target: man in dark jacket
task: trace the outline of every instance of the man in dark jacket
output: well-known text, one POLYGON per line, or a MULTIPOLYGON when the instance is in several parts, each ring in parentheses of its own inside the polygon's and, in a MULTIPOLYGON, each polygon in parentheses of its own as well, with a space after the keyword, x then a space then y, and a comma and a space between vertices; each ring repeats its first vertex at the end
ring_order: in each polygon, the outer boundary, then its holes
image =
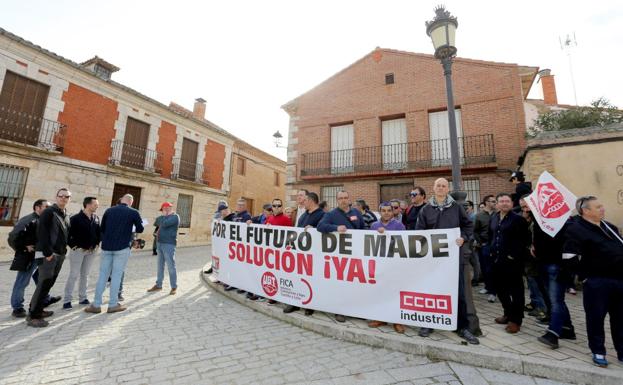
POLYGON ((565 233, 565 241, 563 247, 563 263, 576 265, 579 277, 584 280, 583 304, 586 316, 588 343, 593 356, 593 361, 597 366, 607 367, 605 341, 604 322, 606 314, 609 314, 612 339, 619 361, 623 363, 623 239, 617 227, 604 220, 605 210, 602 203, 594 196, 586 196, 578 199, 576 203, 576 209, 580 216, 570 223, 565 233))
POLYGON ((8 243, 15 251, 14 258, 9 270, 17 271, 16 277, 13 287, 11 296, 12 316, 19 318, 26 317, 26 312, 23 306, 24 300, 24 291, 38 266, 34 262, 37 226, 40 215, 50 204, 46 199, 39 199, 33 203, 33 212, 20 219, 9 234, 8 243))
MULTIPOLYGON (((417 219, 416 230, 460 228, 461 236, 456 240, 456 244, 460 247, 472 236, 472 223, 469 219, 463 207, 454 200, 449 194, 449 183, 445 178, 440 178, 435 181, 433 189, 435 195, 430 198, 427 204, 421 209, 417 219)), ((464 253, 460 252, 459 269, 457 329, 457 333, 470 344, 479 344, 479 340, 469 329, 469 320, 467 314, 467 306, 466 302, 463 264, 461 258, 464 253)), ((428 337, 434 331, 429 328, 421 328, 418 334, 422 337, 428 337)), ((476 313, 472 315, 477 319, 476 313)))
POLYGON ((43 319, 52 315, 53 311, 44 311, 44 300, 57 279, 66 255, 69 230, 70 226, 69 218, 66 212, 66 205, 70 202, 71 194, 67 188, 57 190, 56 197, 56 203, 44 210, 41 214, 37 228, 37 242, 35 250, 35 260, 38 265, 39 274, 37 287, 32 297, 27 320, 28 325, 34 327, 46 327, 49 323, 43 319))
POLYGON ((89 313, 101 313, 102 297, 108 278, 111 280, 108 313, 124 311, 126 307, 118 303, 118 296, 121 279, 129 258, 133 239, 133 233, 142 233, 144 229, 141 217, 138 211, 132 208, 133 198, 132 194, 126 194, 121 199, 121 203, 106 210, 102 218, 101 225, 102 242, 101 249, 100 270, 95 292, 93 304, 84 310, 89 313))
POLYGON ((490 256, 489 231, 489 225, 491 216, 495 211, 495 207, 497 202, 495 196, 491 195, 486 195, 483 201, 485 207, 475 216, 473 239, 474 237, 474 248, 478 254, 481 271, 485 286, 484 288, 480 290, 480 294, 487 294, 487 298, 488 302, 495 302, 496 296, 493 281, 493 275, 491 270, 493 265, 490 256))
POLYGON ((375 214, 370 211, 369 207, 366 203, 364 199, 356 199, 353 207, 359 211, 364 221, 364 229, 369 229, 372 224, 378 220, 375 215, 375 214))
POLYGON ((410 193, 411 204, 408 207, 402 217, 403 221, 403 224, 407 230, 414 230, 416 225, 417 219, 420 211, 426 203, 426 194, 424 189, 420 186, 416 186, 410 193))
POLYGON ((252 219, 251 215, 247 212, 247 203, 245 199, 241 198, 237 200, 236 205, 236 210, 232 219, 233 222, 240 222, 245 223, 248 221, 252 220, 252 219))
MULTIPOLYGON (((364 229, 365 225, 362 217, 358 210, 350 208, 350 200, 349 193, 343 190, 337 193, 337 199, 338 207, 324 214, 323 218, 319 221, 317 229, 323 233, 328 233, 337 231, 343 233, 350 229, 364 229)), ((341 322, 345 322, 346 319, 344 315, 336 314, 336 321, 341 322)))
POLYGON ((518 213, 521 212, 520 201, 521 197, 531 194, 532 192, 531 184, 525 181, 525 174, 521 171, 514 171, 509 180, 511 182, 515 185, 515 193, 511 195, 512 202, 513 206, 513 210, 518 213))
POLYGON ((513 203, 509 194, 501 193, 496 196, 498 212, 492 215, 490 223, 489 238, 491 245, 491 256, 494 262, 493 267, 493 272, 496 291, 504 310, 503 316, 497 317, 494 321, 499 324, 506 324, 506 332, 513 334, 518 332, 522 323, 524 303, 523 265, 522 261, 525 257, 530 243, 530 235, 527 223, 523 217, 511 210, 513 203))

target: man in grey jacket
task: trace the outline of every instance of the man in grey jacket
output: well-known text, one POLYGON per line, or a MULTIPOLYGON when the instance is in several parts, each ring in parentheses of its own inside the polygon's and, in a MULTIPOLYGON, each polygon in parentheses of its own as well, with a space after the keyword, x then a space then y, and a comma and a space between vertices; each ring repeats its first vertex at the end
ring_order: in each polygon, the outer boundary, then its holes
POLYGON ((175 295, 177 290, 177 276, 176 271, 175 256, 177 236, 180 220, 179 215, 173 211, 173 205, 169 202, 164 202, 161 206, 160 210, 164 214, 156 219, 158 226, 157 237, 158 235, 158 267, 156 284, 151 288, 146 291, 151 292, 161 291, 164 277, 164 265, 166 264, 168 269, 171 289, 169 295, 175 295))
MULTIPOLYGON (((463 207, 454 200, 449 194, 449 183, 445 178, 440 178, 435 181, 433 189, 434 194, 420 211, 415 230, 460 228, 461 236, 456 240, 456 244, 460 247, 471 237, 473 227, 463 207)), ((459 262, 458 306, 457 325, 457 333, 470 344, 479 344, 479 340, 475 337, 469 329, 469 321, 467 317, 467 309, 465 295, 463 264, 459 262)), ((418 334, 422 337, 429 337, 433 330, 429 328, 421 328, 418 334)))

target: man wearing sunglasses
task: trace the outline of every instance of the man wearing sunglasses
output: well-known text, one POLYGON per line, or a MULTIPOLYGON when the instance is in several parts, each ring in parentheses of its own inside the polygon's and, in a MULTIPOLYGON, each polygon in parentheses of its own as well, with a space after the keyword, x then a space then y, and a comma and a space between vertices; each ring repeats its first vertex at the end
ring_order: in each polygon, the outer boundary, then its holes
POLYGON ((283 204, 281 199, 275 198, 272 202, 272 207, 273 215, 267 218, 266 224, 280 226, 293 226, 291 218, 284 214, 283 209, 283 204))
POLYGON ((403 215, 403 224, 407 230, 414 230, 416 225, 417 219, 419 213, 422 208, 426 203, 426 194, 424 189, 420 186, 416 186, 410 193, 410 197, 411 203, 403 215))
POLYGON ((37 243, 35 249, 35 260, 39 268, 39 274, 37 286, 30 303, 29 314, 26 321, 29 326, 36 327, 45 327, 50 324, 44 319, 51 316, 53 312, 44 310, 44 300, 57 279, 67 252, 67 246, 70 224, 66 209, 71 197, 71 192, 65 188, 60 188, 56 194, 56 203, 44 210, 41 214, 37 228, 37 243))

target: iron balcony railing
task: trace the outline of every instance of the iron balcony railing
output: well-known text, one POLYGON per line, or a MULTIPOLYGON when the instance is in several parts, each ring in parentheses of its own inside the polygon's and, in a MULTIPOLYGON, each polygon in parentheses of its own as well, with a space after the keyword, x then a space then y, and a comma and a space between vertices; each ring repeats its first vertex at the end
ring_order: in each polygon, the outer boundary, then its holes
POLYGON ((65 144, 66 130, 66 126, 58 122, 49 120, 44 118, 26 113, 0 107, 0 139, 20 144, 34 146, 45 150, 62 152, 65 144))
POLYGON ((204 169, 203 165, 199 163, 189 162, 184 160, 180 158, 173 158, 173 171, 171 175, 171 179, 180 179, 203 184, 207 184, 207 182, 204 178, 204 169))
MULTIPOLYGON (((451 163, 450 140, 446 139, 434 140, 349 149, 343 150, 302 154, 302 163, 301 176, 341 175, 348 174, 395 172, 407 172, 440 167, 449 167, 451 163)), ((459 137, 460 164, 467 166, 495 162, 495 154, 493 134, 459 137)))
POLYGON ((162 173, 162 153, 154 150, 150 150, 144 147, 126 143, 124 141, 116 139, 112 141, 112 151, 109 160, 110 165, 127 167, 154 173, 162 173))

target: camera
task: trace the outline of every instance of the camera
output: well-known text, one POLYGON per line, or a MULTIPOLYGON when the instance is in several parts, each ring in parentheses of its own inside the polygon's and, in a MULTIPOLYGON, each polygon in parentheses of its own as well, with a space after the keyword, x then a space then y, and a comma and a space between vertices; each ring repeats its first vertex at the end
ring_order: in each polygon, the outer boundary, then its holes
POLYGON ((142 249, 145 247, 145 243, 146 243, 144 239, 134 239, 132 242, 132 248, 138 249, 142 249))

